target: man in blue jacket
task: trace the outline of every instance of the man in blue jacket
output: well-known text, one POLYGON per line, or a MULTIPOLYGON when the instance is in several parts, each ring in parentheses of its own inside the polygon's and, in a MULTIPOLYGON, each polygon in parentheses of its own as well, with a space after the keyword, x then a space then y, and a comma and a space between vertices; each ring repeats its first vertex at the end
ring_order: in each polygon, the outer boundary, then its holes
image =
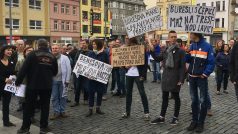
POLYGON ((186 61, 189 65, 188 70, 190 86, 190 93, 192 101, 192 121, 190 125, 187 129, 188 131, 192 131, 194 130, 199 133, 203 132, 204 128, 204 123, 207 113, 209 100, 208 95, 208 79, 209 75, 213 72, 215 65, 215 59, 212 46, 208 43, 205 40, 202 34, 198 33, 191 33, 191 39, 193 42, 191 45, 190 49, 190 53, 191 54, 187 55, 186 61), (199 99, 199 95, 198 88, 200 91, 200 97, 199 99))

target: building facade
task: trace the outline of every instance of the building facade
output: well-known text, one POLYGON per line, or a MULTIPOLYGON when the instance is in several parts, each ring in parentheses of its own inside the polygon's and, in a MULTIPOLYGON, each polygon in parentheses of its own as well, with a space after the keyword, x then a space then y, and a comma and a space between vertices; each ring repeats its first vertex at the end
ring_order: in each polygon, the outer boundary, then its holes
POLYGON ((112 20, 111 24, 112 28, 112 36, 115 36, 112 38, 115 38, 124 39, 124 38, 126 34, 126 30, 124 26, 123 19, 126 17, 130 16, 134 14, 145 10, 146 8, 146 6, 143 0, 108 0, 108 7, 110 11, 112 14, 112 20))
MULTIPOLYGON (((159 7, 161 15, 163 18, 163 27, 156 32, 156 37, 161 40, 162 44, 166 44, 167 38, 168 40, 168 35, 169 31, 167 30, 168 10, 168 6, 171 4, 189 5, 191 5, 196 3, 196 0, 170 0, 172 1, 166 0, 157 0, 157 6, 159 7)), ((177 32, 178 36, 178 38, 182 39, 185 42, 189 42, 189 34, 185 32, 177 32)))
POLYGON ((82 0, 80 4, 80 14, 81 26, 81 34, 82 38, 86 39, 91 38, 109 38, 110 34, 110 16, 107 8, 108 4, 107 0, 82 0))
POLYGON ((231 5, 231 0, 199 0, 198 2, 197 0, 197 5, 204 6, 211 6, 216 7, 215 26, 214 24, 213 33, 212 35, 207 35, 208 38, 207 38, 209 42, 213 45, 215 45, 218 40, 224 40, 226 44, 227 42, 228 44, 228 40, 232 37, 233 37, 233 33, 230 31, 233 31, 231 27, 234 22, 234 18, 232 22, 231 18, 231 9, 229 8, 231 5))
MULTIPOLYGON (((48 40, 49 40, 50 32, 49 19, 49 15, 48 11, 49 7, 48 0, 12 0, 11 12, 12 18, 12 23, 13 43, 12 41, 13 45, 17 39, 23 39, 32 42, 40 38, 44 38, 48 40)), ((0 45, 7 44, 11 43, 10 42, 10 36, 9 38, 10 30, 9 7, 10 3, 9 0, 0 0, 0 45)))
POLYGON ((78 0, 49 0, 49 4, 50 8, 49 7, 50 17, 50 34, 51 38, 50 40, 52 44, 56 44, 65 45, 69 44, 78 45, 80 41, 80 29, 81 31, 80 24, 80 9, 79 5, 80 1, 78 0))

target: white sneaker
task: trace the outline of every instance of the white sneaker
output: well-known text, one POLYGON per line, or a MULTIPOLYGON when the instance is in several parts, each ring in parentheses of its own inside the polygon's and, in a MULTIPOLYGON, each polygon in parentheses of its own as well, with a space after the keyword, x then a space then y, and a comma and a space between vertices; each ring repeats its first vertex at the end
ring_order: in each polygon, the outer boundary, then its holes
POLYGON ((146 121, 150 121, 151 117, 150 119, 150 114, 148 113, 144 115, 144 120, 146 121))

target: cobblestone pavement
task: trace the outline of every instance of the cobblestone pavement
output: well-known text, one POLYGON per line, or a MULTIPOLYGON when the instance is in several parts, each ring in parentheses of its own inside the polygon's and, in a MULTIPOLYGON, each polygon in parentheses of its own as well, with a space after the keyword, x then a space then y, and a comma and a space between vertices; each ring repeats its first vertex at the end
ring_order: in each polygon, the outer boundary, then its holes
MULTIPOLYGON (((53 121, 49 121, 49 124, 55 134, 182 134, 184 133, 189 134, 191 133, 186 131, 186 127, 190 124, 191 116, 189 113, 191 110, 191 100, 189 94, 188 85, 185 83, 181 90, 181 110, 179 118, 179 124, 176 126, 171 126, 169 123, 173 115, 174 100, 170 100, 168 111, 166 117, 166 123, 157 125, 151 125, 143 120, 143 109, 140 97, 136 86, 134 86, 134 90, 132 107, 131 118, 123 120, 119 120, 123 112, 125 112, 125 98, 113 97, 108 93, 108 100, 103 102, 102 109, 106 114, 104 115, 98 115, 94 114, 91 118, 84 117, 88 109, 86 105, 81 104, 80 106, 73 108, 68 106, 66 111, 70 116, 69 118, 58 120, 53 121)), ((204 134, 238 134, 238 105, 236 100, 235 93, 233 86, 230 83, 228 88, 229 94, 216 95, 215 93, 216 87, 214 77, 211 76, 209 80, 209 86, 210 92, 212 99, 212 111, 214 112, 214 116, 206 118, 205 130, 204 134)), ((145 85, 145 87, 149 103, 151 118, 153 119, 159 116, 161 105, 162 98, 161 97, 161 91, 160 84, 156 83, 151 83, 149 79, 145 85)), ((17 117, 21 118, 21 113, 16 112, 17 103, 15 98, 13 98, 11 104, 11 114, 17 117)), ((73 91, 71 91, 69 97, 73 101, 73 91)), ((39 119, 39 113, 36 114, 36 119, 39 119)), ((149 72, 149 78, 151 80, 151 75, 149 72)), ((38 125, 39 122, 35 124, 38 125)))

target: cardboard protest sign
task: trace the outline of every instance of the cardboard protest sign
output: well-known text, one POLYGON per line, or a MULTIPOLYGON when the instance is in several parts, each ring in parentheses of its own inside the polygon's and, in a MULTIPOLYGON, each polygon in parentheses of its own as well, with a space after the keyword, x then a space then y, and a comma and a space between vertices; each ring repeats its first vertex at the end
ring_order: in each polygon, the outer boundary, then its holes
POLYGON ((156 7, 152 8, 147 10, 133 15, 125 18, 123 19, 124 25, 126 29, 129 38, 130 38, 155 30, 158 28, 162 27, 162 17, 160 16, 160 12, 158 8, 156 7))
POLYGON ((131 66, 142 65, 145 63, 144 55, 145 53, 145 49, 143 45, 137 45, 135 46, 126 46, 117 48, 113 48, 112 50, 112 54, 111 65, 114 67, 131 66))
POLYGON ((81 54, 80 55, 77 61, 77 62, 73 71, 76 75, 78 78, 80 74, 81 75, 93 80, 106 84, 107 84, 108 81, 112 70, 112 66, 108 64, 102 62, 89 57, 81 54))
POLYGON ((169 30, 181 31, 198 33, 211 34, 213 33, 213 29, 215 21, 215 14, 216 12, 215 7, 199 6, 179 5, 171 5, 169 6, 168 15, 168 23, 167 25, 169 30))

